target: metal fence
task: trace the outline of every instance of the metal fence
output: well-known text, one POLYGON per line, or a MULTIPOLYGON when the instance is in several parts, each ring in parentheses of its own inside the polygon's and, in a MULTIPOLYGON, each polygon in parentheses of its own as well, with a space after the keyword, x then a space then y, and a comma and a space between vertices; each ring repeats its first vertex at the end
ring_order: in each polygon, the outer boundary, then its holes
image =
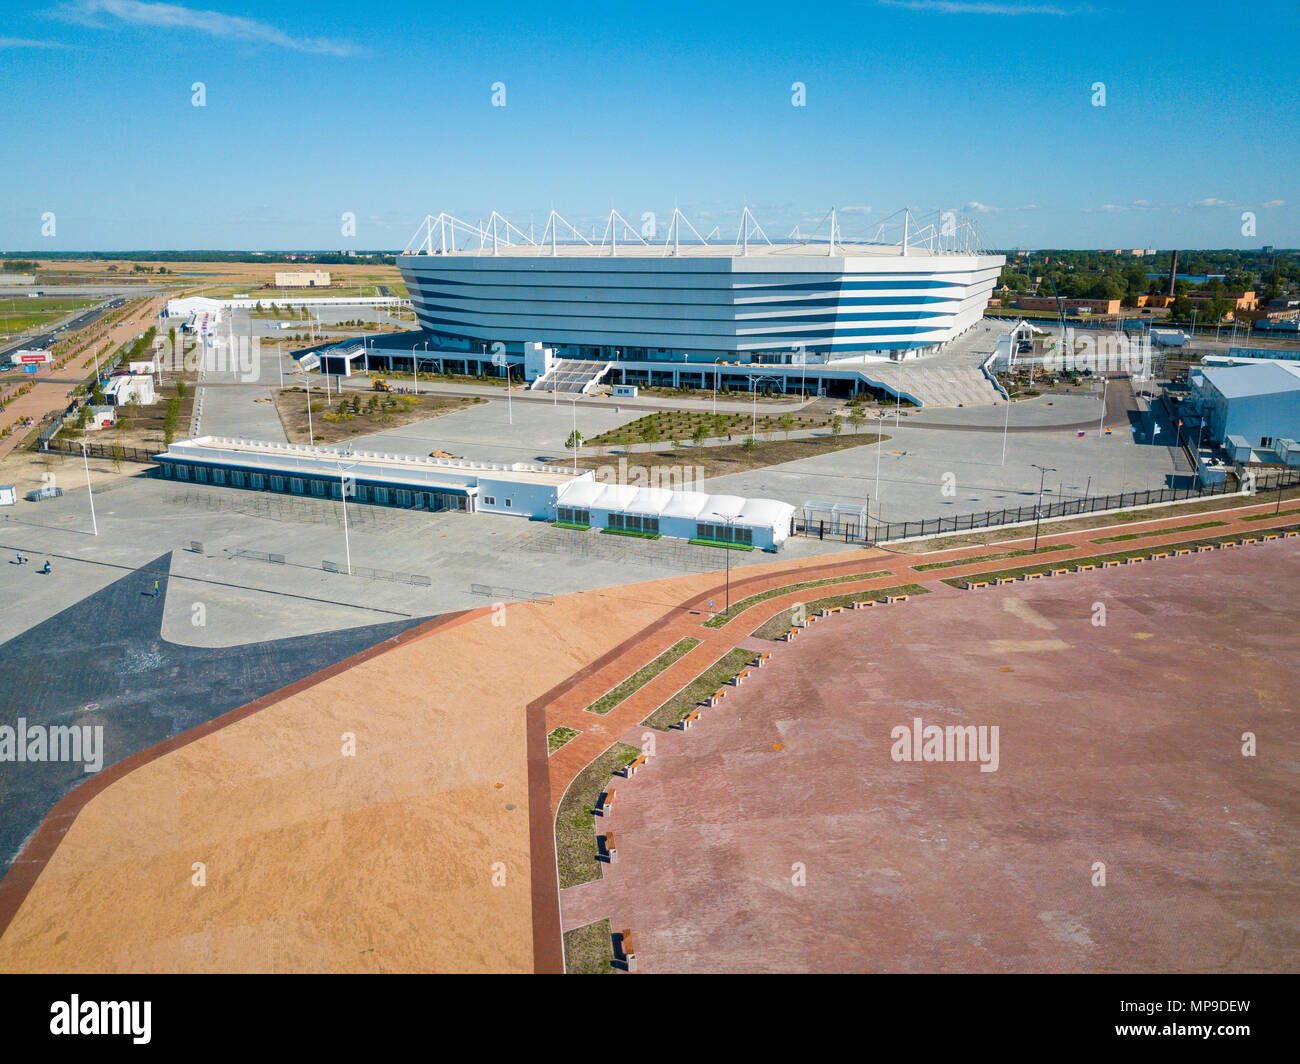
MULTIPOLYGON (((1028 522, 1040 516, 1044 519, 1147 506, 1162 503, 1243 494, 1243 488, 1225 483, 1206 487, 1158 489, 1046 502, 1042 506, 1030 505, 954 516, 876 525, 863 536, 855 519, 842 522, 792 520, 792 533, 811 536, 842 538, 849 543, 875 543, 991 528, 1028 522)), ((1300 484, 1300 470, 1280 470, 1272 473, 1255 474, 1253 494, 1261 495, 1300 484)))
POLYGON ((490 597, 500 601, 510 600, 541 601, 550 599, 554 596, 548 593, 538 592, 504 586, 474 583, 470 584, 470 593, 490 597))
MULTIPOLYGON (((106 444, 91 443, 86 445, 86 452, 89 457, 104 458, 116 461, 126 461, 142 463, 156 463, 157 453, 144 448, 133 447, 115 443, 106 444)), ((76 441, 58 440, 50 439, 45 449, 53 452, 82 455, 82 445, 76 441)))
MULTIPOLYGON (((232 513, 292 523, 333 525, 342 529, 343 515, 338 503, 325 500, 250 491, 245 489, 223 489, 216 486, 197 489, 176 489, 167 494, 167 501, 179 506, 219 513, 232 513)), ((351 529, 380 530, 390 528, 406 514, 416 512, 377 506, 358 505, 348 507, 347 522, 351 529)))
POLYGON ((283 565, 287 562, 284 554, 240 549, 230 550, 232 557, 261 561, 276 564, 283 565))
MULTIPOLYGON (((352 566, 350 575, 375 580, 379 580, 421 587, 432 587, 432 579, 426 575, 405 573, 363 566, 352 566)), ((348 575, 347 565, 323 559, 321 566, 324 571, 337 574, 348 575)))

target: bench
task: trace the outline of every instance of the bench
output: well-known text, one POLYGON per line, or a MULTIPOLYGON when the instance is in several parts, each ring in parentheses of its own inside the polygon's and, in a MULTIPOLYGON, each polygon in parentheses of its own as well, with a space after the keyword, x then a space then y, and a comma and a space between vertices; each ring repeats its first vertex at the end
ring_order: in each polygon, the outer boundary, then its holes
POLYGON ((624 772, 626 778, 631 778, 637 771, 648 763, 648 759, 646 755, 642 754, 625 767, 624 772))
POLYGON ((1265 533, 1262 538, 1266 541, 1270 540, 1274 540, 1280 538, 1277 533, 1265 533))
POLYGON ((1095 564, 1090 563, 1088 564, 1076 564, 1076 565, 1073 571, 1077 573, 1091 570, 1095 568, 1095 564))
POLYGON ((851 608, 855 610, 859 610, 872 607, 875 603, 875 600, 867 600, 863 601, 853 601, 851 608))
POLYGON ((1166 558, 1170 556, 1168 552, 1160 551, 1158 552, 1153 552, 1150 556, 1152 560, 1166 558))
POLYGON ((1110 559, 1112 560, 1107 560, 1102 563, 1102 568, 1112 567, 1121 565, 1121 561, 1117 559, 1110 559))
POLYGON ((787 631, 783 639, 788 642, 793 641, 798 636, 800 629, 796 627, 793 627, 787 631))
POLYGON ((995 586, 1001 586, 1016 582, 1016 577, 999 577, 994 580, 995 586))
POLYGON ((617 863, 617 847, 613 831, 607 833, 599 837, 601 842, 602 854, 610 864, 617 863))
POLYGON ((895 596, 886 596, 884 600, 886 604, 891 604, 908 601, 908 595, 897 595, 895 596))
POLYGON ((682 731, 687 730, 693 726, 700 718, 700 712, 698 708, 683 718, 680 722, 680 727, 682 731))
POLYGON ((750 669, 745 669, 738 673, 731 679, 734 686, 739 686, 745 679, 749 677, 750 673, 750 669))
POLYGON ((1196 548, 1196 553, 1203 553, 1208 551, 1212 551, 1215 549, 1213 545, 1209 544, 1199 544, 1196 548))
POLYGON ((771 652, 763 652, 756 658, 751 666, 760 668, 771 659, 771 652))
POLYGON ((1175 556, 1187 555, 1192 553, 1191 548, 1178 548, 1173 551, 1175 556))
POLYGON ((1040 571, 1036 571, 1034 572, 1028 572, 1021 574, 1019 579, 1022 581, 1034 580, 1043 578, 1046 574, 1040 571))
POLYGON ((1071 570, 1067 568, 1051 568, 1051 574, 1053 577, 1061 575, 1065 575, 1071 572, 1071 570))
POLYGON ((630 929, 625 929, 620 932, 620 942, 616 951, 628 972, 636 972, 636 954, 630 929))
POLYGON ((710 708, 717 705, 725 696, 726 693, 724 689, 719 689, 712 694, 705 702, 705 705, 710 708))
POLYGON ((1127 557, 1125 564, 1131 565, 1145 562, 1147 560, 1145 556, 1139 555, 1127 557))
POLYGON ((1290 530, 1282 533, 1283 538, 1290 538, 1300 534, 1300 531, 1294 530, 1290 530))
POLYGON ((1260 542, 1256 537, 1246 537, 1241 540, 1241 544, 1260 542))
POLYGON ((971 590, 978 589, 987 587, 988 585, 987 581, 972 581, 968 580, 965 584, 965 590, 971 590))

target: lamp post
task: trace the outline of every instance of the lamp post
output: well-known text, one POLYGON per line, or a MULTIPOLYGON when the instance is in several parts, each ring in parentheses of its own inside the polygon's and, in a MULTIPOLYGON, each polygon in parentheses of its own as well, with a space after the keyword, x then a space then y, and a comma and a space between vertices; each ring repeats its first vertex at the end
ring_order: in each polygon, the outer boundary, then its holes
POLYGON ((1005 466, 1007 443, 1007 439, 1009 428, 1009 415, 1011 403, 1009 395, 1005 403, 1006 407, 1004 421, 1004 431, 1002 443, 1002 454, 1001 465, 1005 466))
MULTIPOLYGON (((350 541, 346 510, 346 499, 348 494, 347 471, 342 467, 340 458, 339 468, 340 482, 340 498, 342 509, 342 519, 345 542, 345 553, 347 574, 352 575, 350 556, 350 541)), ((351 469, 356 464, 354 463, 346 468, 351 469)))
POLYGON ((94 509, 93 498, 93 492, 88 465, 88 453, 86 441, 82 438, 81 443, 83 454, 83 460, 85 468, 91 517, 92 517, 92 534, 97 536, 97 523, 94 509))
MULTIPOLYGON (((729 616, 730 606, 730 586, 729 579, 731 548, 726 546, 726 559, 725 596, 725 608, 724 613, 729 616)), ((734 521, 738 515, 728 515, 712 511, 711 516, 718 517, 727 522, 728 532, 727 543, 734 542, 734 521)))
POLYGON ((513 426, 512 405, 512 390, 510 374, 510 364, 505 361, 504 367, 506 378, 507 397, 508 405, 508 423, 513 426))
POLYGON ((414 386, 414 390, 418 396, 418 363, 415 354, 415 349, 417 345, 413 343, 411 350, 412 352, 414 386))
POLYGON ((1099 439, 1103 437, 1104 433, 1104 423, 1106 411, 1106 403, 1108 388, 1108 377, 1103 375, 1103 391, 1100 420, 1099 423, 1099 439))
POLYGON ((714 359, 715 374, 712 401, 712 414, 717 415, 717 395, 719 380, 719 359, 714 359))
POLYGON ((1041 522, 1041 502, 1042 498, 1046 472, 1053 471, 1058 471, 1053 467, 1044 467, 1035 463, 1033 467, 1040 469, 1040 486, 1036 508, 1036 518, 1033 551, 1036 554, 1039 536, 1039 529, 1041 522))

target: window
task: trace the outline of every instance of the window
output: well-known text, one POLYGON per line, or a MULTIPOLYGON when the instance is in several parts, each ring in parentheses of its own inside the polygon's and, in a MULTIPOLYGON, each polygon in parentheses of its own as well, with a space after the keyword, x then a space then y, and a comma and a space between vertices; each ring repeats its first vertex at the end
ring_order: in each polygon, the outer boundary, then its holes
POLYGON ((186 480, 190 479, 189 470, 185 465, 178 465, 175 470, 177 478, 182 480, 186 480))
POLYGON ((251 473, 249 476, 249 483, 250 487, 261 490, 264 487, 265 479, 263 474, 251 473))
POLYGON ((396 489, 397 504, 408 508, 411 504, 411 491, 406 489, 396 489))
POLYGON ((484 496, 483 502, 485 506, 494 506, 496 501, 494 496, 484 496))
POLYGON ((709 539, 724 542, 733 542, 752 546, 752 530, 741 526, 730 526, 723 524, 709 524, 701 523, 697 525, 698 538, 709 539))
POLYGON ((220 485, 226 483, 226 475, 224 470, 218 469, 212 469, 212 483, 220 485))
POLYGON ((387 504, 390 490, 385 487, 374 487, 372 490, 374 501, 381 504, 387 504))
POLYGON ((269 478, 271 491, 281 492, 285 490, 285 478, 277 475, 271 475, 269 478))
POLYGON ((232 485, 241 488, 246 486, 247 474, 241 471, 232 471, 231 476, 231 481, 232 485))
POLYGON ((557 507, 557 519, 562 523, 585 525, 590 525, 590 510, 566 507, 557 507))
POLYGON ((197 465, 194 469, 194 476, 196 481, 202 482, 206 482, 208 478, 207 474, 208 472, 206 468, 197 465))
POLYGON ((291 478, 291 491, 295 494, 303 494, 305 489, 305 481, 301 478, 293 477, 295 478, 291 478))
POLYGON ((313 479, 311 482, 311 491, 312 495, 320 497, 325 495, 326 488, 326 484, 324 481, 313 479))
POLYGON ((506 508, 511 508, 512 504, 512 500, 509 498, 504 499, 504 504, 506 508))

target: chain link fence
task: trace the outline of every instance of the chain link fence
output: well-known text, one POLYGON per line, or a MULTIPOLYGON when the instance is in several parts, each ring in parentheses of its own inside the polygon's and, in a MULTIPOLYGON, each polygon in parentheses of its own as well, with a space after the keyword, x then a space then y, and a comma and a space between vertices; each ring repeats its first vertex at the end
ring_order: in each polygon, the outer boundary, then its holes
POLYGON ((709 572, 726 567, 730 553, 727 549, 697 545, 678 539, 651 540, 550 528, 541 534, 522 541, 519 545, 526 550, 556 554, 563 554, 594 560, 637 563, 687 572, 709 572))

